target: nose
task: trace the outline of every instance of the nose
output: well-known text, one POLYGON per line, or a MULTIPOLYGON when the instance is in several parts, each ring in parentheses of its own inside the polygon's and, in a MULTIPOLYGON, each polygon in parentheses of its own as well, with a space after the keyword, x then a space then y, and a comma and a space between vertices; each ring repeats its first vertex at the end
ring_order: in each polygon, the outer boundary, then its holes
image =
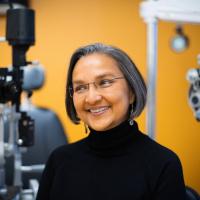
POLYGON ((94 85, 96 84, 90 84, 90 86, 85 97, 85 102, 89 104, 93 105, 100 101, 101 101, 102 97, 100 93, 98 91, 96 86, 94 85))

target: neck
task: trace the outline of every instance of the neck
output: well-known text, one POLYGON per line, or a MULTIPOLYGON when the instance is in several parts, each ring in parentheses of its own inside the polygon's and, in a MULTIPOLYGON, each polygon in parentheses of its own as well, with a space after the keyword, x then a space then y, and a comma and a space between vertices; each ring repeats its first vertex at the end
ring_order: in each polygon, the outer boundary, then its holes
POLYGON ((137 122, 136 124, 135 120, 133 126, 130 126, 129 122, 126 120, 117 126, 111 129, 104 131, 97 131, 90 128, 90 133, 88 137, 88 143, 92 150, 98 153, 109 154, 118 153, 125 147, 129 145, 129 143, 133 142, 134 140, 135 135, 139 132, 138 129, 137 122))

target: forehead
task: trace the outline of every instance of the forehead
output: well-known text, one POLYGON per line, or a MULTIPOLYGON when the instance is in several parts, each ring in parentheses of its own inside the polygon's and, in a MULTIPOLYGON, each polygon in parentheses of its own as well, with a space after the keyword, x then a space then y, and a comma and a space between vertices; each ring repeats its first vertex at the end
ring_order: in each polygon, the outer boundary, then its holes
POLYGON ((112 57, 105 54, 99 53, 92 53, 94 54, 87 55, 80 58, 76 64, 73 71, 72 76, 73 81, 80 80, 89 80, 97 78, 100 76, 105 75, 115 76, 118 75, 122 75, 122 73, 118 66, 117 62, 112 57))

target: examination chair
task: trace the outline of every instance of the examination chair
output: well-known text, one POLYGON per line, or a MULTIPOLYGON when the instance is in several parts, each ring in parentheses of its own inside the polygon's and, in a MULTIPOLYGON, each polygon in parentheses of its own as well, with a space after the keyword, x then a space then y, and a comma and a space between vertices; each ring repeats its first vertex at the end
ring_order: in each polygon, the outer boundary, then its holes
MULTIPOLYGON (((45 108, 33 107, 26 112, 35 122, 34 141, 34 145, 24 149, 21 154, 21 159, 23 167, 24 166, 45 165, 46 161, 53 150, 59 146, 67 144, 68 142, 64 129, 57 115, 52 111, 45 108)), ((29 179, 35 179, 39 181, 43 170, 36 170, 35 172, 29 171, 22 172, 22 185, 24 189, 29 188, 29 179)), ((13 185, 14 173, 14 161, 13 156, 6 158, 6 185, 13 185)))
POLYGON ((186 200, 200 200, 200 197, 198 193, 193 189, 187 186, 186 187, 186 196, 187 196, 186 200))
MULTIPOLYGON (((51 152, 57 147, 62 145, 67 144, 67 138, 65 134, 64 129, 57 115, 52 111, 48 109, 42 108, 34 108, 28 111, 29 116, 35 120, 35 135, 34 133, 35 140, 34 145, 31 147, 27 148, 27 152, 23 153, 22 154, 22 164, 26 166, 32 165, 45 164, 51 152)), ((35 179, 39 180, 41 175, 41 172, 26 172, 22 174, 23 185, 24 189, 29 187, 29 180, 34 178, 35 179)))

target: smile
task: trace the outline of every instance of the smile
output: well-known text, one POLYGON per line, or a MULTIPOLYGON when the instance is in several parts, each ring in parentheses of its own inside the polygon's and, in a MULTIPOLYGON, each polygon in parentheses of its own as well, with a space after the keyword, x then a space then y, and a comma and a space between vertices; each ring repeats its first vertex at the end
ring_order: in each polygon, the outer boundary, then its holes
POLYGON ((107 106, 105 107, 97 108, 93 108, 88 110, 89 112, 95 115, 99 115, 104 113, 110 108, 107 106))

